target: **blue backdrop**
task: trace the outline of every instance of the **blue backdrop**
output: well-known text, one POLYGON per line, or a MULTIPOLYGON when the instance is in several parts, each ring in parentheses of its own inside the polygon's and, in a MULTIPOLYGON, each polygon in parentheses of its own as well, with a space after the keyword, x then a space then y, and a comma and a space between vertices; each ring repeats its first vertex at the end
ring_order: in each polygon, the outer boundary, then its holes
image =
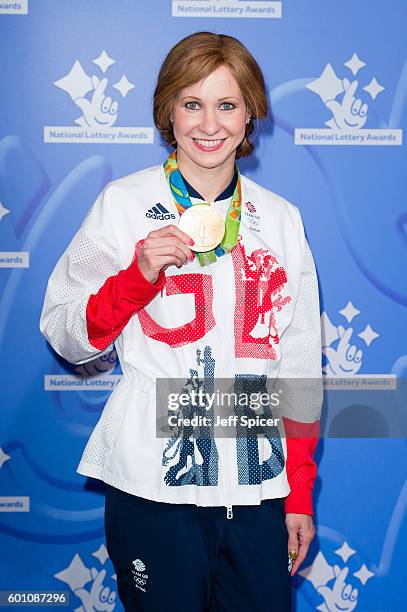
MULTIPOLYGON (((181 38, 200 29, 235 35, 251 50, 265 74, 273 118, 257 133, 255 158, 239 163, 244 173, 299 206, 319 274, 324 345, 324 373, 330 377, 378 375, 405 378, 407 367, 406 198, 404 130, 406 126, 407 66, 405 28, 407 9, 406 0, 312 0, 253 1, 235 0, 69 0, 30 0, 15 2, 0 1, 1 122, 0 127, 0 325, 1 369, 0 402, 0 590, 68 591, 71 610, 119 610, 114 571, 105 549, 103 522, 103 491, 98 484, 75 473, 83 448, 120 373, 114 353, 85 367, 70 366, 56 355, 41 336, 38 323, 48 277, 105 182, 164 160, 168 152, 152 125, 152 96, 158 70, 167 51, 181 38), (97 127, 100 108, 109 119, 108 128, 97 127)), ((339 399, 339 408, 326 406, 322 430, 331 435, 320 440, 317 451, 319 473, 314 492, 316 536, 301 570, 292 580, 296 610, 388 612, 404 609, 406 598, 404 550, 407 544, 406 443, 398 419, 390 434, 386 413, 368 437, 334 435, 344 424, 349 406, 339 399)), ((399 396, 399 420, 405 412, 403 397, 399 396)))

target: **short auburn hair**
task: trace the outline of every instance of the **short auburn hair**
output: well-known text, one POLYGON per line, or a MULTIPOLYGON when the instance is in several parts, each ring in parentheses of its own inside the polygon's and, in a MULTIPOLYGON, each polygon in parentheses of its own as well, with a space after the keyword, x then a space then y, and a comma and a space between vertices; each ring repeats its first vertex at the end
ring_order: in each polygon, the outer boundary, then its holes
POLYGON ((238 147, 236 153, 236 158, 250 155, 255 148, 248 138, 253 131, 255 120, 266 118, 268 113, 268 105, 263 74, 255 59, 243 44, 234 37, 204 31, 195 33, 186 37, 177 43, 170 51, 166 57, 160 69, 154 94, 153 112, 155 125, 165 142, 175 147, 176 142, 170 117, 176 97, 183 88, 191 86, 204 79, 219 67, 225 65, 229 68, 238 84, 251 117, 246 127, 245 137, 238 147))

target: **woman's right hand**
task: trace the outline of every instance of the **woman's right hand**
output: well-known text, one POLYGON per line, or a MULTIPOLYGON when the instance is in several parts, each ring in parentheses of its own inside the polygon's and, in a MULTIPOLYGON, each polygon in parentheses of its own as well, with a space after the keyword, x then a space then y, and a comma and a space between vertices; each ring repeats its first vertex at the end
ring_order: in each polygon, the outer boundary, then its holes
POLYGON ((172 223, 156 230, 150 231, 142 245, 138 255, 138 266, 144 277, 153 284, 157 281, 160 272, 165 270, 169 265, 175 265, 179 268, 189 260, 192 261, 196 255, 186 244, 194 244, 193 239, 172 223))

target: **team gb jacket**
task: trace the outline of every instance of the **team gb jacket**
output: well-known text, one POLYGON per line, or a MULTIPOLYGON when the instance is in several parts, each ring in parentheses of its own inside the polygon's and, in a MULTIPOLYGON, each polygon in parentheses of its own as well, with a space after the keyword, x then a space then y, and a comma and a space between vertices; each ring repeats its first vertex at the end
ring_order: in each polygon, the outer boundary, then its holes
MULTIPOLYGON (((202 267, 196 257, 179 268, 172 264, 152 285, 141 273, 137 259, 140 247, 150 231, 171 223, 177 224, 179 217, 161 164, 110 182, 100 194, 49 277, 39 328, 57 353, 73 364, 86 363, 116 348, 123 375, 109 398, 86 446, 76 472, 100 480, 129 493, 155 501, 213 506, 255 505, 268 498, 285 497, 285 511, 313 514, 312 491, 317 472, 313 456, 318 437, 323 385, 300 391, 281 420, 279 435, 210 437, 200 441, 176 428, 165 437, 156 436, 156 378, 190 380, 193 375, 205 380, 252 378, 256 380, 321 379, 321 344, 318 288, 315 267, 298 208, 241 174, 242 204, 239 241, 230 254, 219 257, 215 263, 202 267)), ((225 216, 230 202, 228 198, 213 203, 225 216)))

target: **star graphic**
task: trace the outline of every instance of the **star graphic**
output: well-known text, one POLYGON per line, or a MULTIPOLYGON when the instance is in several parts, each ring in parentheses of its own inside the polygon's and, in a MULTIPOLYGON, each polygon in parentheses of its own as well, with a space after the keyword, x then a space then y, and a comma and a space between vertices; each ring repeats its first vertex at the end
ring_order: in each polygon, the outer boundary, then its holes
POLYGON ((129 81, 128 80, 126 76, 127 75, 122 75, 121 79, 116 83, 113 85, 113 89, 114 88, 120 92, 123 98, 126 97, 129 92, 133 89, 134 89, 135 85, 129 81))
POLYGON ((374 339, 375 340, 378 336, 379 338, 379 334, 374 331, 369 324, 368 324, 362 332, 356 335, 359 335, 357 336, 363 339, 367 346, 371 346, 370 345, 374 339))
POLYGON ((373 100, 375 100, 378 94, 382 92, 385 88, 381 85, 379 84, 375 78, 372 78, 372 79, 369 84, 364 87, 363 86, 363 90, 367 91, 370 95, 373 100))
POLYGON ((355 550, 351 548, 350 548, 346 541, 345 541, 342 546, 338 549, 334 551, 337 554, 341 557, 344 563, 346 563, 349 558, 350 557, 357 552, 355 550))
POLYGON ((92 555, 96 557, 103 566, 109 557, 105 545, 102 543, 97 551, 93 552, 92 555))
POLYGON ((311 565, 298 572, 298 574, 302 576, 311 582, 316 589, 321 586, 326 585, 328 581, 332 579, 335 575, 333 569, 326 560, 322 552, 319 551, 311 565))
POLYGON ((338 95, 344 91, 342 80, 338 78, 330 63, 328 63, 320 77, 307 84, 306 87, 321 97, 321 98, 325 104, 329 100, 334 100, 338 95))
POLYGON ((90 570, 84 565, 80 556, 76 553, 69 566, 60 572, 54 575, 54 577, 69 585, 72 590, 84 587, 92 578, 90 570))
POLYGON ((366 66, 366 63, 361 60, 360 59, 357 55, 358 54, 354 53, 351 59, 344 63, 344 65, 348 67, 351 71, 353 75, 356 75, 359 70, 365 66, 366 66))
POLYGON ((358 571, 353 573, 354 576, 358 578, 363 585, 365 585, 368 580, 373 576, 375 575, 374 573, 368 570, 367 565, 363 564, 358 571))
POLYGON ((5 453, 4 452, 0 446, 0 469, 4 464, 5 462, 11 458, 10 456, 5 453))
POLYGON ((347 320, 349 324, 353 319, 356 316, 360 313, 360 310, 359 310, 353 306, 353 305, 349 300, 346 306, 346 307, 339 311, 340 315, 341 313, 347 320))
POLYGON ((92 79, 86 74, 78 59, 74 64, 69 73, 64 77, 54 82, 54 85, 67 92, 73 100, 84 97, 87 93, 93 89, 92 79))
POLYGON ((103 50, 101 54, 97 58, 93 60, 93 63, 97 65, 102 71, 104 74, 108 68, 115 63, 115 62, 116 61, 109 57, 105 50, 103 50))
POLYGON ((10 212, 10 210, 6 209, 0 201, 0 222, 2 218, 10 212))

